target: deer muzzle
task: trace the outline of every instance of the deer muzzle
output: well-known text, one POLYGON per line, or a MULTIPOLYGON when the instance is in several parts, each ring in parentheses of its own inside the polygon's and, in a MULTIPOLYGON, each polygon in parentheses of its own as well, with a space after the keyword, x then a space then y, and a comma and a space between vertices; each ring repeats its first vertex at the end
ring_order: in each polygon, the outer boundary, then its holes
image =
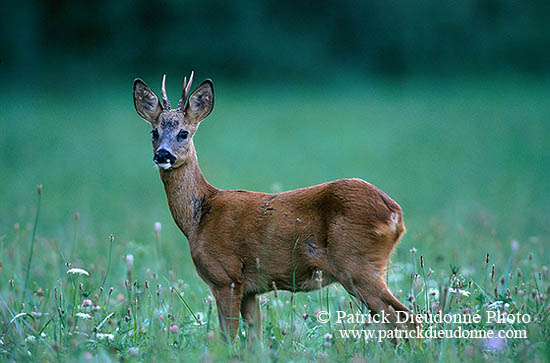
POLYGON ((172 153, 167 150, 163 148, 156 150, 153 160, 159 167, 166 169, 170 168, 175 162, 176 158, 172 153))

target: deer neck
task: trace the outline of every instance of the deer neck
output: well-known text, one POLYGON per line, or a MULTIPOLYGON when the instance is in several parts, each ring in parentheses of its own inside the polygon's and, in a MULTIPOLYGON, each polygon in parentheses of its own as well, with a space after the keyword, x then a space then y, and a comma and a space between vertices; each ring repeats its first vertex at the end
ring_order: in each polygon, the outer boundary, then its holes
POLYGON ((169 207, 174 220, 180 229, 186 236, 188 240, 193 238, 200 223, 201 219, 209 211, 209 200, 217 193, 217 189, 208 183, 204 177, 199 167, 194 146, 191 140, 190 151, 190 157, 186 163, 179 167, 167 170, 159 169, 160 175, 163 182, 168 201, 169 207))

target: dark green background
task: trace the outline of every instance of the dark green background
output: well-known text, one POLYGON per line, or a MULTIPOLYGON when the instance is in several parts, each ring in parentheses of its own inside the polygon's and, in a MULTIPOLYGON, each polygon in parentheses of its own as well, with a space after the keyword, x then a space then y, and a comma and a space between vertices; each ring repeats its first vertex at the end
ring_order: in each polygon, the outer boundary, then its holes
POLYGON ((198 80, 213 78, 216 92, 215 111, 201 126, 195 141, 201 166, 207 179, 217 187, 272 191, 293 189, 344 177, 360 177, 379 186, 403 206, 408 232, 397 254, 422 245, 448 262, 471 264, 483 243, 499 250, 514 238, 547 237, 549 220, 550 41, 548 1, 271 1, 43 1, 15 1, 2 6, 0 54, 0 113, 1 235, 11 236, 13 223, 19 223, 28 231, 35 214, 35 184, 45 185, 39 235, 57 241, 62 249, 74 239, 73 213, 80 211, 81 242, 93 250, 112 232, 122 241, 137 241, 137 246, 150 246, 153 222, 161 220, 170 264, 188 258, 187 246, 171 220, 159 178, 152 162, 149 128, 135 113, 131 96, 132 80, 139 76, 158 92, 162 73, 168 73, 167 89, 173 105, 180 96, 183 76, 195 69, 198 80), (491 241, 479 240, 479 230, 493 236, 491 241))
POLYGON ((376 74, 399 75, 468 72, 508 72, 512 70, 532 73, 547 72, 550 59, 549 2, 542 0, 518 1, 513 0, 435 1, 418 0, 362 1, 343 0, 335 1, 245 1, 175 0, 153 1, 90 1, 45 0, 12 2, 3 6, 0 49, 3 73, 18 70, 37 74, 68 71, 75 67, 85 72, 109 70, 118 74, 130 69, 143 73, 149 70, 183 72, 193 67, 216 78, 266 77, 280 79, 312 77, 340 77, 342 73, 368 75, 376 74))

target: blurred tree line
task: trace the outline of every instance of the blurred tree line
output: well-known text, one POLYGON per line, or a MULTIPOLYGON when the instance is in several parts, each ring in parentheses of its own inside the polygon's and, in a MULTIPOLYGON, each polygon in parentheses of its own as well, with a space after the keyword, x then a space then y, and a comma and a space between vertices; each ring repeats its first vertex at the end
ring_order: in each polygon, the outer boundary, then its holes
POLYGON ((203 0, 115 0, 22 0, 4 4, 0 28, 2 36, 0 47, 1 66, 4 70, 45 68, 51 65, 91 64, 95 67, 121 69, 189 68, 198 66, 231 77, 291 74, 321 74, 336 68, 368 73, 397 74, 443 72, 525 71, 538 73, 547 71, 550 63, 550 2, 546 0, 393 0, 375 1, 341 0, 294 1, 244 0, 221 1, 203 0))

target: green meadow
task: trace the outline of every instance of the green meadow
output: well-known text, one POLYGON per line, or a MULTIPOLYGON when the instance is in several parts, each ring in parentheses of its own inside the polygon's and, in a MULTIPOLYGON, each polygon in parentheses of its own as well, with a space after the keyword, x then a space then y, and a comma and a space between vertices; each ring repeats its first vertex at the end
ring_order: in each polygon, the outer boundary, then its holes
MULTIPOLYGON (((414 339, 394 345, 392 341, 341 337, 340 329, 380 329, 376 326, 344 326, 336 323, 335 311, 367 311, 337 285, 310 293, 274 292, 262 296, 263 345, 247 343, 247 328, 243 322, 235 344, 226 344, 219 336, 216 308, 207 287, 196 274, 185 238, 172 221, 159 175, 153 163, 149 126, 135 113, 131 92, 133 78, 26 83, 0 88, 0 350, 0 358, 7 361, 40 360, 150 361, 179 360, 228 361, 359 361, 384 360, 417 361, 548 361, 550 356, 550 273, 550 78, 496 77, 409 80, 347 79, 332 82, 238 83, 215 79, 215 111, 201 125, 195 139, 200 166, 208 182, 219 188, 276 192, 309 186, 340 178, 359 177, 379 187, 402 206, 407 231, 392 258, 387 281, 392 292, 413 309, 459 313, 495 311, 528 314, 532 321, 497 324, 483 322, 468 325, 468 329, 526 331, 526 339, 414 339), (315 316, 319 310, 333 312, 330 323, 320 323, 315 316), (83 268, 90 276, 68 273, 71 268, 83 268)), ((178 77, 168 74, 168 94, 174 103, 181 91, 178 77)), ((160 88, 160 74, 139 75, 157 92, 160 88)), ((452 329, 458 326, 443 323, 433 325, 438 329, 452 329)))

